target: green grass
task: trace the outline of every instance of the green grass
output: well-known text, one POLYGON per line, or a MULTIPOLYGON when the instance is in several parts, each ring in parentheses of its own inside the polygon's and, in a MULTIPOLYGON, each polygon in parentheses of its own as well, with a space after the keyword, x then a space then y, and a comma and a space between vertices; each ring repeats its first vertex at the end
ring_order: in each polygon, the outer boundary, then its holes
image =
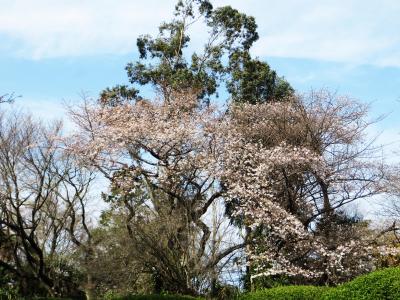
POLYGON ((311 286, 285 286, 261 290, 249 293, 243 294, 238 298, 241 300, 357 300, 392 300, 400 299, 400 268, 388 268, 358 277, 350 282, 332 288, 311 286))

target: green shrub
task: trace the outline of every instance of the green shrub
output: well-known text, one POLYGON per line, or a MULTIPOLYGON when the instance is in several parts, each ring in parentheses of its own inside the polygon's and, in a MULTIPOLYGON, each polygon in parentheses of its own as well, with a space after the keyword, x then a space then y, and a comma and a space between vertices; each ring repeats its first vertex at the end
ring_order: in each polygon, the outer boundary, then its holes
POLYGON ((4 287, 0 287, 0 300, 13 300, 18 298, 18 292, 16 288, 9 286, 2 286, 4 287))
POLYGON ((341 299, 345 300, 360 299, 364 300, 391 299, 400 299, 400 268, 388 268, 358 277, 351 281, 335 288, 332 288, 322 295, 321 300, 332 300, 341 299))
POLYGON ((244 294, 238 299, 243 300, 328 300, 383 300, 400 299, 400 268, 389 268, 370 273, 359 277, 349 282, 336 287, 329 288, 325 287, 307 286, 284 286, 261 290, 255 292, 244 294))
POLYGON ((309 286, 283 286, 281 287, 277 287, 268 289, 260 290, 255 292, 244 294, 238 299, 243 300, 262 300, 266 299, 281 300, 308 300, 319 299, 320 295, 328 288, 323 287, 309 286))
POLYGON ((297 285, 295 284, 290 282, 290 277, 285 275, 279 274, 281 275, 258 277, 253 280, 252 286, 254 290, 260 290, 267 289, 284 286, 293 285, 297 285))

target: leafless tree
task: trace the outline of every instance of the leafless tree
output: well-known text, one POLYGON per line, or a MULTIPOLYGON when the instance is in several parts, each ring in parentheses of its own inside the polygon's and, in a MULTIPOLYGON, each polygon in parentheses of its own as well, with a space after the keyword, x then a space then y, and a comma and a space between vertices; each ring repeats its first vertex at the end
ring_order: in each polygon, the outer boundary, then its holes
MULTIPOLYGON (((14 275, 18 280, 24 293, 35 292, 28 290, 37 284, 37 293, 41 290, 50 295, 69 293, 75 288, 71 278, 65 275, 68 271, 61 268, 60 261, 64 254, 71 250, 77 233, 74 217, 77 211, 75 207, 80 205, 80 223, 85 226, 84 196, 86 195, 90 179, 86 179, 72 161, 60 147, 61 123, 56 123, 49 126, 45 126, 35 121, 31 117, 17 113, 1 113, 0 118, 0 219, 1 239, 0 250, 2 254, 0 258, 0 265, 14 275)), ((64 262, 67 266, 71 262, 64 262)))

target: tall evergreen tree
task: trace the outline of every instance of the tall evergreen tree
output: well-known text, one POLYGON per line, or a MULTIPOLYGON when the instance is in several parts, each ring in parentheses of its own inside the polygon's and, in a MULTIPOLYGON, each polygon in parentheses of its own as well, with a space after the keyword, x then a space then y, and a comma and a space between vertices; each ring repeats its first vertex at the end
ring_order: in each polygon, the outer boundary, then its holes
POLYGON ((254 42, 258 40, 257 25, 254 18, 243 13, 229 6, 214 8, 209 0, 180 0, 175 7, 174 18, 169 22, 165 22, 160 25, 158 36, 142 35, 137 40, 139 60, 128 64, 126 68, 131 86, 119 86, 103 91, 100 99, 103 104, 115 106, 119 103, 140 98, 140 87, 150 85, 161 92, 166 101, 169 101, 171 93, 177 90, 189 89, 196 92, 202 102, 209 102, 212 96, 218 96, 218 87, 226 88, 233 102, 242 102, 257 103, 281 99, 293 93, 293 89, 287 81, 277 75, 266 62, 251 57, 250 50, 254 42), (202 50, 191 53, 187 51, 191 41, 190 30, 194 24, 202 21, 207 29, 208 34, 202 50))

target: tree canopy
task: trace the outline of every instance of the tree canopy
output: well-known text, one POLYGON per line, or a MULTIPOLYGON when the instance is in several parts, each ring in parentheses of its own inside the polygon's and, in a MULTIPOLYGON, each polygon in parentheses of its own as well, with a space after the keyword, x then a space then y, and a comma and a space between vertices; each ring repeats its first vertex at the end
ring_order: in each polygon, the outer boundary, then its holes
POLYGON ((140 98, 140 86, 150 85, 163 93, 168 102, 171 92, 185 89, 196 90, 198 94, 198 98, 208 103, 211 97, 218 95, 219 88, 225 88, 229 94, 233 102, 241 102, 258 103, 282 99, 294 92, 290 84, 269 67, 267 63, 251 56, 250 51, 253 44, 258 40, 257 25, 254 18, 228 6, 214 8, 208 0, 187 0, 178 2, 175 7, 174 18, 169 22, 165 22, 160 25, 158 36, 142 35, 137 40, 139 60, 128 64, 126 68, 131 86, 118 86, 107 89, 101 94, 101 100, 104 104, 113 105, 117 103, 140 98), (206 28, 208 35, 201 49, 196 49, 192 53, 188 52, 191 41, 190 30, 199 23, 206 28))

